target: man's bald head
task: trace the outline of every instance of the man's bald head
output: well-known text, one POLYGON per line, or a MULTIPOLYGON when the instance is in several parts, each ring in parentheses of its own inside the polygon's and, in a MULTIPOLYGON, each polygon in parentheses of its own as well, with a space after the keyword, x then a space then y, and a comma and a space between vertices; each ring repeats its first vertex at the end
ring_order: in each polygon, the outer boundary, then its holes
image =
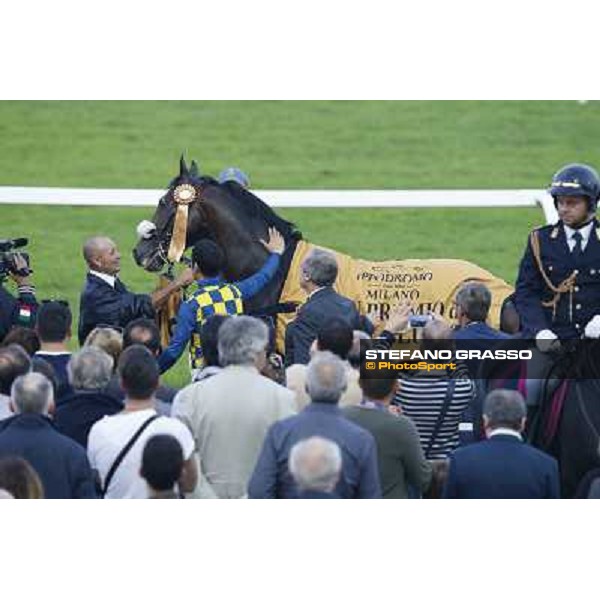
POLYGON ((86 240, 83 246, 83 256, 89 268, 104 273, 115 275, 120 271, 120 255, 116 245, 110 238, 102 236, 95 236, 86 240))

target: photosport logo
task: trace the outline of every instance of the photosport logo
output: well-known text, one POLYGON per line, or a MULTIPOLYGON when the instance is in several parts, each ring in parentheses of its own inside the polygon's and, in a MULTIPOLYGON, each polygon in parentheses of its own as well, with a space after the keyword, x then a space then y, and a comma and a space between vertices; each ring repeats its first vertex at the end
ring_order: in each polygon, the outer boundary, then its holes
POLYGON ((498 365, 509 365, 533 360, 534 352, 530 343, 522 340, 511 340, 500 345, 497 341, 475 340, 433 340, 422 344, 418 341, 397 339, 391 347, 378 347, 378 339, 361 341, 361 378, 394 378, 399 376, 437 373, 441 374, 455 372, 464 369, 477 374, 483 364, 498 363, 498 365))

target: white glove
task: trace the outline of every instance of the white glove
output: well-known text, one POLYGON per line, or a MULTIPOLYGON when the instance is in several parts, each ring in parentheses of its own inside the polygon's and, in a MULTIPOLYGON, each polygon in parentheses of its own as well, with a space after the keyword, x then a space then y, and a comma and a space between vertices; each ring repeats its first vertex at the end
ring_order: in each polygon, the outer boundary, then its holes
POLYGON ((147 220, 142 220, 138 225, 136 229, 138 239, 149 239, 155 233, 156 229, 156 225, 152 222, 147 220))
POLYGON ((560 342, 556 334, 552 331, 548 329, 540 330, 536 335, 536 345, 539 351, 545 353, 560 348, 560 342))
POLYGON ((585 328, 584 332, 584 336, 587 338, 596 339, 600 338, 600 315, 596 315, 589 321, 585 328))

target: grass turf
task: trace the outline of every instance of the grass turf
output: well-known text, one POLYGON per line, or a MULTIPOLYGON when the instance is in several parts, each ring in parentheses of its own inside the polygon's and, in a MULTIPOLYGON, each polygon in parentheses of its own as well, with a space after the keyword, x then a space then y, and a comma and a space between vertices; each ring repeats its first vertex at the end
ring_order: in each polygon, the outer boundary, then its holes
MULTIPOLYGON (((555 170, 564 163, 578 161, 599 165, 600 104, 567 102, 0 102, 0 185, 107 187, 164 187, 176 171, 178 155, 183 149, 200 163, 201 171, 215 175, 225 166, 238 165, 249 174, 254 188, 429 189, 487 188, 543 188, 555 170)), ((279 212, 297 223, 307 239, 355 256, 373 259, 447 257, 469 259, 512 283, 529 228, 544 221, 539 209, 366 209, 288 209, 279 212)), ((1 206, 1 237, 28 235, 39 296, 68 298, 77 318, 79 293, 85 274, 80 245, 88 236, 105 233, 115 239, 123 253, 123 279, 134 291, 148 291, 156 279, 135 266, 128 255, 135 242, 134 225, 152 214, 151 209, 23 206, 1 206)), ((172 383, 182 385, 187 374, 183 360, 166 377, 172 383)))

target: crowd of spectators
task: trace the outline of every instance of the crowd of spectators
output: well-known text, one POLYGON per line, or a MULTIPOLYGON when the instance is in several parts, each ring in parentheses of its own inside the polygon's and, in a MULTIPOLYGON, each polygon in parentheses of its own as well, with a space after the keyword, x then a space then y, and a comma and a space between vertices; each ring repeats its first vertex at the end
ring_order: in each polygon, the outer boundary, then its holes
MULTIPOLYGON (((560 496, 558 461, 526 443, 523 436, 528 412, 519 391, 483 391, 471 364, 396 377, 376 378, 361 374, 361 346, 389 348, 397 335, 410 329, 411 306, 399 305, 384 323, 363 318, 351 301, 334 292, 337 269, 334 255, 319 249, 304 259, 301 276, 307 299, 286 333, 285 369, 278 370, 270 355, 270 331, 264 321, 241 313, 208 315, 200 326, 190 383, 177 391, 160 381, 166 363, 150 300, 137 299, 148 315, 134 315, 125 323, 94 323, 88 311, 84 327, 80 322, 81 348, 72 352, 72 313, 67 303, 54 300, 40 304, 35 328, 13 327, 0 348, 0 497, 27 498, 134 498, 171 499, 194 498, 555 498, 560 496)), ((456 324, 435 316, 418 332, 419 347, 424 351, 453 349, 457 339, 502 341, 511 337, 486 325, 492 296, 482 283, 468 283, 456 293, 456 324)), ((116 249, 103 237, 86 245, 86 259, 95 270, 102 268, 102 248, 111 253, 114 269, 116 249)), ((590 495, 597 494, 597 483, 589 481, 590 495)))

